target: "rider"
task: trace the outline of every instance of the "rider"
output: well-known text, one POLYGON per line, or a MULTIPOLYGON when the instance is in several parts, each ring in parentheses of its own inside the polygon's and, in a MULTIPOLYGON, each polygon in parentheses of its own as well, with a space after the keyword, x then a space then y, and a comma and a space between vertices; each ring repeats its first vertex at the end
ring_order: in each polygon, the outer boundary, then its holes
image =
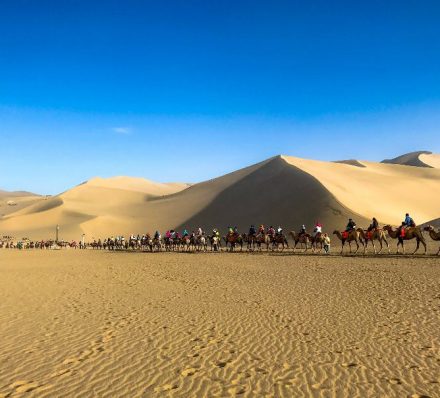
POLYGON ((171 239, 171 231, 169 230, 167 230, 165 234, 165 238, 169 239, 170 237, 171 239))
POLYGON ((415 227, 416 224, 415 223, 411 216, 410 218, 410 216, 409 213, 406 213, 405 219, 404 221, 405 227, 415 227))
POLYGON ((275 230, 273 226, 270 226, 268 229, 267 234, 273 237, 275 236, 275 230))
POLYGON ((185 228, 183 232, 183 237, 187 237, 189 234, 186 228, 185 228))
POLYGON ((228 228, 228 232, 230 235, 234 234, 234 230, 230 225, 228 228))
POLYGON ((251 236, 255 236, 256 234, 256 230, 254 225, 251 225, 250 229, 249 230, 249 235, 251 236))
POLYGON ((238 235, 238 228, 236 225, 233 229, 233 233, 237 235, 238 235))
POLYGON ((264 225, 260 225, 259 229, 258 230, 258 234, 264 234, 265 230, 265 229, 264 225))
POLYGON ((356 224, 354 220, 350 218, 349 217, 348 225, 347 223, 346 230, 344 231, 349 232, 355 229, 356 228, 356 224))
POLYGON ((281 236, 283 233, 283 228, 282 230, 281 226, 278 226, 277 233, 278 236, 281 236))
POLYGON ((197 230, 197 236, 202 236, 203 235, 203 231, 201 227, 200 226, 197 230))
POLYGON ((379 228, 379 224, 376 218, 374 217, 373 216, 372 222, 369 227, 367 231, 369 232, 375 230, 377 230, 379 228))
POLYGON ((314 232, 314 237, 318 236, 317 235, 322 233, 322 224, 321 224, 318 222, 315 223, 314 232))
POLYGON ((300 230, 299 235, 305 235, 306 233, 306 229, 305 225, 302 225, 300 230))
POLYGON ((409 213, 406 213, 405 218, 401 225, 399 229, 399 236, 403 238, 405 235, 405 230, 410 227, 415 227, 416 224, 415 223, 411 216, 410 217, 409 213))

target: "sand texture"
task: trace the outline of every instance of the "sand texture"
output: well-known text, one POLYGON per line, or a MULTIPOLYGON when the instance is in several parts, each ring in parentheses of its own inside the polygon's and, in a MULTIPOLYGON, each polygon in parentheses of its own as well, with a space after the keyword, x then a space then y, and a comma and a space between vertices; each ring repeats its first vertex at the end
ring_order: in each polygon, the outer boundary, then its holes
POLYGON ((255 397, 403 397, 440 396, 440 263, 436 258, 381 258, 230 254, 154 254, 81 251, 29 251, 1 250, 0 255, 0 397, 225 397, 232 396, 255 397))

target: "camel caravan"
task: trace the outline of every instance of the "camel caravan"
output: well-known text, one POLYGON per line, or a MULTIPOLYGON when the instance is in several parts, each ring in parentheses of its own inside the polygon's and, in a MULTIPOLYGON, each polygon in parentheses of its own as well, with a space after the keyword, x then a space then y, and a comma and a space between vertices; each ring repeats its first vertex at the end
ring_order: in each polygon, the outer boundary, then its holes
MULTIPOLYGON (((51 240, 34 241, 24 238, 18 241, 8 235, 0 239, 0 248, 19 249, 58 249, 65 248, 117 251, 125 250, 149 252, 203 252, 240 251, 257 252, 282 251, 290 249, 294 252, 298 249, 304 252, 311 250, 312 253, 330 253, 331 241, 330 235, 322 231, 322 225, 317 221, 311 233, 307 232, 306 228, 303 224, 298 232, 290 231, 286 236, 280 226, 276 229, 271 226, 266 228, 262 224, 258 229, 252 224, 247 233, 239 233, 237 228, 228 227, 227 235, 221 236, 219 230, 215 227, 209 235, 201 227, 190 233, 185 229, 182 234, 174 230, 167 230, 163 237, 158 230, 152 235, 148 233, 141 235, 131 235, 127 239, 121 235, 85 242, 83 238, 80 242, 72 241, 68 242, 51 240), (292 242, 291 247, 288 241, 289 237, 292 242)), ((416 225, 407 213, 405 219, 397 229, 387 225, 381 227, 375 217, 367 229, 359 228, 351 218, 343 231, 334 230, 333 234, 341 241, 341 254, 345 253, 346 243, 350 254, 357 254, 362 246, 363 254, 367 253, 368 247, 372 246, 374 254, 381 254, 385 248, 387 254, 391 253, 389 240, 397 240, 397 253, 405 254, 405 242, 415 240, 416 248, 412 254, 416 253, 422 244, 426 255, 427 247, 424 232, 434 241, 440 242, 440 230, 436 231, 434 227, 429 225, 423 228, 416 225)), ((440 247, 436 254, 440 256, 440 247)))

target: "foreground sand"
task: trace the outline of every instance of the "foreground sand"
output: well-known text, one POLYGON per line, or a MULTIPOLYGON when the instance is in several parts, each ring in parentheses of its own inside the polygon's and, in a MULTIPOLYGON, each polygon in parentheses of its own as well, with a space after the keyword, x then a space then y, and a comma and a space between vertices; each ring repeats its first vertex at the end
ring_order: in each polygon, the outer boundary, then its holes
POLYGON ((270 397, 314 396, 318 397, 415 396, 440 397, 440 260, 435 258, 350 258, 279 255, 215 254, 163 254, 109 253, 86 251, 36 251, 22 252, 1 250, 0 255, 0 396, 73 397, 229 396, 270 397))

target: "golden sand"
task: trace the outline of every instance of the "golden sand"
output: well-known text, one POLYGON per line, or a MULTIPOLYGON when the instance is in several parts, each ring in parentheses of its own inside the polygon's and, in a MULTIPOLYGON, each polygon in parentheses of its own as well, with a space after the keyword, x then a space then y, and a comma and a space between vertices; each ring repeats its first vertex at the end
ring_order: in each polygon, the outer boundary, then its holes
POLYGON ((425 396, 438 397, 440 393, 440 262, 439 258, 332 257, 255 254, 154 254, 81 251, 15 251, 1 250, 0 255, 0 396, 59 397, 223 397, 232 396, 255 397, 357 397, 384 396, 388 397, 425 396))

